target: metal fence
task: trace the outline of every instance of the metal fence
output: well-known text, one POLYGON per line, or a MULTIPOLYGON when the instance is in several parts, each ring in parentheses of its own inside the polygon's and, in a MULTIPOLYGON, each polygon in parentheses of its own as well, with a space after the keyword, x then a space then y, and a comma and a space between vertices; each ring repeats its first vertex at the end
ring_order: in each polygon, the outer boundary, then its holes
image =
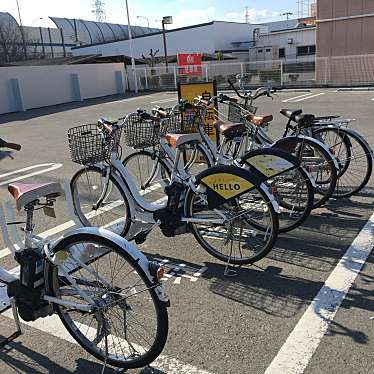
POLYGON ((216 80, 219 89, 228 88, 228 78, 235 81, 237 73, 243 76, 247 87, 255 87, 267 85, 284 87, 301 86, 310 87, 316 85, 351 85, 374 84, 374 55, 361 55, 357 56, 328 57, 316 58, 314 56, 294 59, 251 62, 229 62, 211 63, 190 67, 187 72, 185 68, 172 65, 167 68, 163 66, 159 67, 144 67, 136 69, 138 89, 143 90, 176 89, 178 82, 186 83, 212 80, 216 80))

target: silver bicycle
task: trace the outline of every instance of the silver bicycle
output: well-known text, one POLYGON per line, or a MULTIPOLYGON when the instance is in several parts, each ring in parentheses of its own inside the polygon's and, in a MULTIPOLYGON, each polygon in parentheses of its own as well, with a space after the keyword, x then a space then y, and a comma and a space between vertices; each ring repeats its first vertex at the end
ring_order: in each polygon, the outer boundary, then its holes
MULTIPOLYGON (((16 332, 2 341, 0 345, 4 346, 22 334, 19 316, 26 321, 31 321, 57 313, 63 324, 78 344, 93 356, 109 365, 128 369, 146 366, 158 357, 166 342, 168 331, 168 319, 167 308, 169 301, 159 281, 164 271, 156 262, 151 262, 133 245, 119 236, 105 229, 92 227, 76 229, 55 240, 41 237, 35 234, 33 218, 35 209, 43 209, 48 216, 54 216, 54 203, 63 192, 61 185, 57 183, 30 184, 14 183, 9 185, 8 190, 15 200, 18 211, 25 210, 26 222, 15 222, 11 203, 0 203, 0 226, 5 243, 12 253, 19 266, 10 272, 0 266, 0 286, 6 288, 3 312, 11 307, 17 328, 16 332), (24 240, 19 239, 16 227, 23 224, 24 240)), ((67 199, 72 200, 67 193, 67 199)))
POLYGON ((70 182, 75 212, 84 226, 103 226, 139 243, 145 242, 148 233, 157 225, 165 236, 170 237, 188 232, 192 232, 199 243, 207 252, 224 262, 237 265, 249 264, 261 259, 273 248, 278 232, 277 204, 263 183, 264 179, 236 166, 218 166, 209 168, 192 178, 185 169, 181 157, 186 147, 202 143, 199 134, 169 134, 164 138, 159 137, 159 123, 147 113, 132 113, 122 123, 116 124, 102 120, 96 125, 84 125, 69 130, 69 141, 72 160, 86 166, 77 171, 70 182), (154 139, 165 144, 161 147, 172 161, 170 181, 166 186, 161 183, 153 183, 152 189, 165 189, 164 197, 150 203, 142 196, 149 191, 141 191, 131 175, 131 170, 122 163, 119 145, 122 127, 125 132, 124 137, 131 137, 132 145, 137 138, 140 143, 154 139), (98 138, 107 140, 107 157, 105 162, 97 162, 94 153, 98 148, 98 138))

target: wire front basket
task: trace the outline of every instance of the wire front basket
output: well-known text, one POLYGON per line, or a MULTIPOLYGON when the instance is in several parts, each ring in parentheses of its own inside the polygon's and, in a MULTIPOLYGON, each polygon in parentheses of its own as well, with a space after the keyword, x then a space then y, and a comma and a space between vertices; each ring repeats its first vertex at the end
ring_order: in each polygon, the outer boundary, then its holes
POLYGON ((160 123, 153 120, 148 120, 142 119, 138 114, 134 113, 126 117, 125 121, 123 125, 123 129, 124 141, 126 145, 135 149, 140 148, 142 149, 155 146, 155 145, 159 144, 160 130, 160 123))
POLYGON ((186 133, 194 133, 198 132, 198 120, 200 120, 200 111, 198 108, 194 108, 182 112, 178 112, 174 113, 161 121, 161 131, 160 135, 164 136, 167 133, 173 133, 177 134, 186 133))
POLYGON ((245 110, 239 105, 235 103, 231 102, 221 102, 223 103, 219 103, 218 112, 218 116, 219 120, 226 122, 240 123, 245 121, 245 116, 248 112, 245 110))
POLYGON ((102 132, 98 127, 97 124, 88 124, 75 127, 68 130, 68 141, 71 160, 76 163, 83 165, 93 165, 99 162, 110 160, 111 152, 118 152, 121 134, 121 129, 116 129, 116 131, 111 134, 102 132))

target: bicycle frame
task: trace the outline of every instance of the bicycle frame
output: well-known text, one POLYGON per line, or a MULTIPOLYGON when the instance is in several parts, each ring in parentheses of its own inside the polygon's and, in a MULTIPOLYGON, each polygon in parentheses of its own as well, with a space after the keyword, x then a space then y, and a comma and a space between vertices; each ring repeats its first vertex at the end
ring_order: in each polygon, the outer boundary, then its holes
MULTIPOLYGON (((76 291, 88 304, 67 301, 43 294, 42 299, 51 303, 87 312, 91 311, 91 305, 95 304, 90 296, 83 288, 78 285, 70 274, 73 269, 68 270, 54 252, 55 247, 66 247, 63 243, 69 240, 73 237, 79 238, 82 234, 89 234, 98 236, 107 239, 115 244, 133 258, 140 265, 150 281, 153 281, 153 277, 150 273, 149 262, 145 255, 141 252, 132 244, 115 234, 102 228, 86 227, 79 228, 72 231, 55 240, 44 238, 34 234, 30 231, 25 231, 24 245, 15 228, 15 224, 7 224, 6 221, 14 222, 14 216, 9 200, 5 205, 5 211, 3 203, 0 203, 0 228, 2 232, 5 244, 13 255, 18 251, 25 249, 39 251, 45 255, 45 260, 50 262, 58 267, 59 273, 68 279, 72 286, 76 291), (7 226, 10 226, 10 234, 7 226)), ((97 247, 93 253, 91 247, 88 254, 85 247, 83 245, 71 247, 69 254, 79 265, 89 271, 89 267, 85 263, 106 254, 101 248, 97 247)), ((8 271, 0 266, 0 283, 7 284, 19 279, 19 271, 8 271)), ((161 301, 167 301, 168 299, 162 287, 158 285, 155 289, 158 296, 161 301)), ((66 185, 65 190, 68 206, 72 200, 70 190, 66 185)), ((10 304, 9 299, 4 301, 5 310, 10 304)), ((99 277, 103 284, 107 284, 107 282, 103 277, 99 277)), ((74 210, 69 207, 70 211, 74 210)))

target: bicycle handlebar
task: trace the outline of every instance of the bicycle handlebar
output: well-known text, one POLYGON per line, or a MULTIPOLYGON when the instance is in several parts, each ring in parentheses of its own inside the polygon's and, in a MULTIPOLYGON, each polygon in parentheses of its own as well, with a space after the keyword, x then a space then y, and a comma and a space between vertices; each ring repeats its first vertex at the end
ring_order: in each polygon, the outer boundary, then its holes
POLYGON ((7 148, 12 149, 18 151, 20 151, 22 147, 20 144, 15 143, 11 143, 4 141, 6 140, 0 139, 0 148, 7 148))

